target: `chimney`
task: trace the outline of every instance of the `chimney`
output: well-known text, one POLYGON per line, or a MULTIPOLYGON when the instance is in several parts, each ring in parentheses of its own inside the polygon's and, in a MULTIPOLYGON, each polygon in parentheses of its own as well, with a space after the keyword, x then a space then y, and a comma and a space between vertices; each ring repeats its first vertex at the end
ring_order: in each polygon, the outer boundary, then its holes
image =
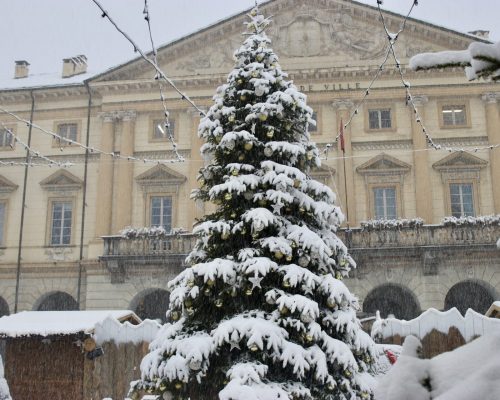
POLYGON ((489 35, 490 31, 484 30, 476 30, 468 32, 470 34, 483 39, 489 39, 489 35))
POLYGON ((29 71, 29 65, 30 65, 27 61, 23 60, 17 60, 19 61, 15 61, 15 78, 17 79, 24 78, 28 77, 29 71))
POLYGON ((85 73, 87 72, 87 60, 86 56, 82 55, 77 56, 63 59, 63 63, 62 78, 66 78, 85 73))

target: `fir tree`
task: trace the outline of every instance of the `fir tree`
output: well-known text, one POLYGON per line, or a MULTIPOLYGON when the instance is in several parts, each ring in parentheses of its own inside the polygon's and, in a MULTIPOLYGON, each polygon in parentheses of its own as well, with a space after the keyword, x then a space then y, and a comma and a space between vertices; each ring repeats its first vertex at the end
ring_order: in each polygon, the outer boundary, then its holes
POLYGON ((200 123, 199 134, 206 142, 201 151, 209 163, 199 174, 200 188, 193 194, 194 198, 217 203, 217 210, 198 223, 194 230, 199 238, 187 261, 190 266, 168 284, 171 294, 167 316, 171 323, 164 326, 141 365, 142 377, 134 388, 160 395, 168 392, 176 399, 266 400, 305 399, 372 399, 368 370, 374 357, 373 342, 362 330, 356 317, 357 301, 341 280, 356 265, 335 233, 343 218, 331 189, 307 176, 310 170, 321 165, 317 148, 309 139, 308 125, 314 123, 311 108, 306 105, 306 96, 299 92, 281 69, 264 29, 270 22, 255 9, 251 11, 247 25, 248 37, 235 54, 236 65, 214 97, 215 103, 200 123))

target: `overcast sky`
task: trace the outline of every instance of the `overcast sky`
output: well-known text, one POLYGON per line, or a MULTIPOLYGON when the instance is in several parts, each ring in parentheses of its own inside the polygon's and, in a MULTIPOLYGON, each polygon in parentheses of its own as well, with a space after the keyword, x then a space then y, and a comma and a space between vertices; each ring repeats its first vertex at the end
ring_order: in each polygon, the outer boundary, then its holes
MULTIPOLYGON (((130 45, 114 29, 107 20, 101 18, 97 6, 90 0, 0 0, 0 80, 11 78, 14 72, 14 60, 27 60, 33 73, 62 71, 62 58, 83 54, 89 59, 89 70, 99 72, 135 57, 130 45)), ((249 8, 254 4, 254 0, 149 0, 154 36, 157 46, 171 41, 249 8)), ((500 0, 419 0, 412 17, 463 32, 480 29, 490 31, 491 40, 500 40, 500 0)), ((142 13, 144 0, 99 0, 124 29, 144 48, 149 50, 149 45, 146 26, 142 13)), ((395 12, 405 14, 414 0, 385 0, 382 7, 395 12)), ((361 0, 367 4, 376 5, 376 0, 361 0)))

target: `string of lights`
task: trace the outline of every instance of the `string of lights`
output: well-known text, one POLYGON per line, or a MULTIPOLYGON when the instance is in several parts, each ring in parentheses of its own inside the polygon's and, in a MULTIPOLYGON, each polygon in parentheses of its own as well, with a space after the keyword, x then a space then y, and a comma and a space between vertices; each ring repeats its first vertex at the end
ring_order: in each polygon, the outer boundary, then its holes
POLYGON ((101 16, 108 19, 118 32, 128 40, 132 44, 134 51, 139 53, 142 58, 153 67, 156 71, 155 79, 162 79, 170 85, 181 97, 181 99, 187 101, 194 108, 201 114, 199 115, 205 116, 205 112, 195 104, 193 100, 192 100, 176 86, 176 85, 161 69, 155 61, 145 55, 145 54, 129 35, 124 31, 123 31, 109 14, 103 7, 98 0, 92 0, 99 8, 102 12, 101 16))
MULTIPOLYGON (((374 84, 379 78, 382 71, 383 71, 386 64, 392 51, 392 47, 390 42, 386 50, 384 58, 380 65, 378 67, 376 73, 365 90, 362 98, 358 101, 350 114, 348 119, 343 125, 343 129, 344 131, 351 123, 355 115, 359 114, 359 110, 364 103, 370 92, 374 84)), ((396 40, 399 34, 403 32, 406 26, 406 22, 410 16, 413 9, 418 3, 414 1, 409 11, 405 17, 398 32, 394 35, 396 40)), ((328 153, 332 147, 333 147, 337 144, 339 139, 342 134, 342 130, 339 130, 333 142, 326 145, 324 151, 328 159, 328 153)), ((381 0, 377 0, 378 6, 380 11, 381 0)))
MULTIPOLYGON (((33 156, 47 162, 47 164, 36 164, 40 166, 44 165, 50 167, 54 166, 66 168, 73 164, 69 162, 59 162, 51 159, 41 154, 37 151, 32 148, 18 137, 13 131, 4 124, 1 120, 0 123, 3 129, 10 137, 9 146, 13 149, 16 143, 18 143, 33 156)), ((29 163, 23 162, 24 163, 12 162, 7 162, 3 161, 1 165, 24 165, 22 166, 30 165, 30 166, 34 164, 30 161, 29 163)))
MULTIPOLYGON (((164 116, 163 128, 160 123, 155 129, 158 128, 162 134, 162 135, 166 136, 172 145, 172 148, 176 156, 179 161, 184 161, 184 158, 179 154, 178 150, 178 146, 174 139, 171 126, 169 119, 169 113, 166 102, 166 98, 164 94, 163 87, 161 80, 157 79, 159 88, 160 98, 162 104, 164 116)), ((153 38, 151 26, 151 15, 149 11, 148 0, 144 0, 144 11, 143 9, 144 18, 147 24, 152 51, 152 55, 154 63, 158 65, 157 56, 157 50, 153 38)), ((156 74, 156 79, 158 76, 156 74)))
MULTIPOLYGON (((420 126, 422 132, 425 137, 428 144, 435 150, 444 150, 450 152, 462 152, 466 151, 465 148, 454 147, 450 146, 444 146, 437 144, 425 126, 422 118, 415 103, 414 98, 410 90, 411 84, 405 80, 405 76, 400 62, 397 56, 394 45, 401 31, 395 34, 391 33, 388 28, 380 6, 382 2, 381 0, 377 0, 377 6, 385 32, 387 36, 390 50, 400 77, 401 82, 406 91, 406 104, 412 108, 416 123, 420 126)), ((500 147, 500 144, 491 144, 486 146, 477 146, 472 148, 473 153, 483 150, 491 150, 500 147)), ((414 6, 418 5, 418 1, 414 0, 410 13, 414 6)), ((406 24, 406 17, 404 24, 406 24)))
MULTIPOLYGON (((124 156, 117 152, 107 152, 95 147, 90 147, 69 138, 63 137, 56 133, 46 129, 19 116, 12 112, 0 107, 0 112, 3 112, 11 116, 20 122, 22 122, 50 136, 57 141, 66 145, 72 145, 87 150, 91 153, 95 153, 103 155, 109 156, 115 159, 121 159, 129 161, 139 161, 144 163, 161 164, 170 164, 182 162, 183 160, 176 159, 171 159, 155 160, 146 158, 142 158, 129 155, 130 156, 124 156)), ((64 150, 64 146, 59 147, 62 153, 64 150)))

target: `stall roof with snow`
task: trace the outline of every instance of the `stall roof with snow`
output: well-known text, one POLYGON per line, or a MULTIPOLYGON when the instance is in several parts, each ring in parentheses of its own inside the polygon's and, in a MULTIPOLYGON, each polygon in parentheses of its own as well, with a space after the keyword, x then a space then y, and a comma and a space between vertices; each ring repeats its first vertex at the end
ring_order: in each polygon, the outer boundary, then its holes
POLYGON ((93 333, 97 325, 102 324, 108 317, 123 322, 127 321, 133 324, 138 324, 142 321, 135 313, 129 310, 90 310, 88 311, 25 311, 0 318, 0 337, 7 337, 12 338, 19 337, 40 336, 63 335, 70 335, 82 332, 86 334, 93 333))

